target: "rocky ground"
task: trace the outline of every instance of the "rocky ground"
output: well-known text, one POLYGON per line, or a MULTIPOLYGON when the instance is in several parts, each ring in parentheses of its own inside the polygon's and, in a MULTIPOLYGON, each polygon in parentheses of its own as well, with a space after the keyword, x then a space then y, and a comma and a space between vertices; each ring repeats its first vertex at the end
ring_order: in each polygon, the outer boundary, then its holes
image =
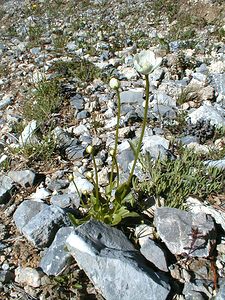
POLYGON ((18 1, 0 1, 0 245, 0 299, 7 299, 179 299, 225 299, 225 183, 224 179, 225 157, 225 1, 201 0, 163 0, 142 1, 136 0, 18 1), (106 193, 112 161, 110 150, 114 147, 118 107, 116 94, 109 86, 110 78, 115 77, 120 80, 121 110, 117 159, 121 184, 127 180, 134 158, 133 150, 139 137, 143 116, 143 106, 146 98, 144 78, 133 67, 134 55, 144 49, 150 49, 163 59, 161 66, 150 75, 150 101, 147 126, 131 192, 125 203, 118 202, 116 192, 108 198, 106 193), (86 149, 87 145, 94 145, 99 182, 100 204, 96 202, 96 193, 93 174, 94 163, 86 149))

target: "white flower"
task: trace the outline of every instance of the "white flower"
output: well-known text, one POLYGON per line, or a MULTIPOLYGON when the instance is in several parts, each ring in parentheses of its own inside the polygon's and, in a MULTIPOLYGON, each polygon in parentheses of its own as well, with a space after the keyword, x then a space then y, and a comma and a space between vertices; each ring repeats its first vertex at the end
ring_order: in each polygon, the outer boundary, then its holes
POLYGON ((155 53, 153 51, 149 50, 142 50, 142 51, 134 56, 134 66, 136 70, 140 73, 144 75, 147 75, 151 73, 161 64, 162 60, 162 58, 160 57, 156 57, 155 53))
POLYGON ((120 85, 120 84, 119 80, 115 78, 111 78, 110 83, 109 81, 109 85, 112 89, 116 90, 119 89, 120 85))

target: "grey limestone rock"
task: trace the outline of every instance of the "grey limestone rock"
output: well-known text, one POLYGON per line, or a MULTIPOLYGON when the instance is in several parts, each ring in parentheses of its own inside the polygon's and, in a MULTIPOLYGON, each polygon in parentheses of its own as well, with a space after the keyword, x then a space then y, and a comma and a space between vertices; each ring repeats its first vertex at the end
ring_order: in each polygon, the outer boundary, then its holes
POLYGON ((212 297, 212 295, 210 291, 210 286, 203 281, 205 280, 195 280, 192 282, 186 282, 184 286, 183 292, 182 292, 185 297, 185 299, 190 300, 198 300, 211 299, 212 297))
POLYGON ((67 247, 76 260, 78 264, 86 273, 97 288, 99 288, 103 296, 108 300, 122 299, 125 300, 149 299, 149 297, 153 300, 166 299, 170 290, 166 277, 159 274, 147 267, 141 255, 133 246, 122 232, 117 229, 108 226, 98 221, 91 220, 75 229, 69 236, 66 243, 67 247))
POLYGON ((217 294, 215 298, 215 300, 224 300, 225 298, 225 282, 224 280, 222 284, 221 284, 217 294))
POLYGON ((206 166, 211 167, 213 167, 221 169, 225 169, 225 157, 224 159, 216 160, 212 160, 206 161, 204 162, 206 166))
POLYGON ((19 138, 19 142, 20 146, 23 146, 27 144, 33 143, 37 143, 37 138, 35 136, 35 132, 37 129, 37 122, 36 120, 32 120, 32 121, 28 123, 28 124, 24 129, 19 138))
POLYGON ((72 96, 69 101, 70 101, 71 106, 75 109, 78 110, 78 111, 83 109, 84 108, 84 104, 85 102, 83 96, 81 94, 77 94, 73 96, 72 96))
POLYGON ((157 208, 155 214, 155 223, 157 231, 160 237, 167 247, 173 254, 178 255, 184 254, 188 255, 192 257, 207 257, 210 255, 212 246, 215 242, 216 234, 215 225, 211 216, 207 215, 203 213, 193 214, 192 213, 173 208, 161 207, 163 208, 157 208), (193 236, 194 232, 197 232, 197 238, 194 240, 193 236))
POLYGON ((138 104, 142 105, 143 99, 143 89, 129 89, 131 90, 121 92, 121 104, 127 103, 132 104, 138 104))
POLYGON ((15 281, 21 284, 25 284, 33 287, 34 288, 40 287, 41 283, 41 277, 43 277, 43 273, 42 272, 30 267, 24 267, 26 268, 18 267, 15 271, 15 281))
POLYGON ((30 170, 22 170, 20 171, 10 171, 8 174, 9 177, 15 182, 20 184, 21 186, 26 187, 32 186, 34 182, 36 176, 34 172, 30 170))
POLYGON ((42 210, 42 209, 48 207, 46 206, 48 205, 41 201, 28 200, 24 200, 19 206, 15 212, 13 216, 13 219, 17 228, 18 228, 20 232, 27 223, 42 210))
POLYGON ((201 106, 189 114, 189 118, 191 119, 191 123, 196 124, 198 120, 204 119, 205 120, 209 120, 211 125, 215 125, 218 127, 220 127, 225 126, 225 119, 221 112, 222 111, 220 111, 212 106, 208 105, 203 105, 201 106))
POLYGON ((164 251, 157 245, 155 241, 149 238, 142 244, 140 251, 144 257, 152 263, 159 269, 165 272, 169 271, 168 270, 167 266, 166 257, 164 251))
POLYGON ((63 227, 58 230, 54 240, 43 257, 42 258, 40 264, 40 266, 44 272, 48 275, 52 275, 56 276, 60 274, 69 263, 72 256, 71 255, 66 249, 65 243, 67 238, 70 234, 73 231, 74 227, 63 227))
POLYGON ((60 207, 54 206, 48 206, 43 209, 37 214, 22 228, 22 232, 26 238, 36 246, 36 247, 41 248, 49 246, 53 240, 56 233, 60 227, 71 224, 68 220, 64 211, 60 207))
POLYGON ((50 200, 51 202, 51 204, 56 205, 62 208, 68 207, 72 205, 76 205, 74 206, 79 207, 80 203, 80 199, 78 194, 76 193, 71 193, 69 194, 65 194, 53 195, 50 200))
POLYGON ((213 73, 215 74, 211 74, 211 83, 213 86, 216 92, 216 93, 225 95, 225 74, 213 73))
POLYGON ((13 99, 11 95, 5 95, 2 99, 1 101, 0 99, 0 110, 5 108, 9 105, 10 105, 13 99))
POLYGON ((0 204, 5 202, 9 200, 11 196, 11 194, 15 188, 14 182, 10 177, 5 175, 1 175, 0 178, 0 204))
POLYGON ((153 103, 155 103, 159 105, 160 104, 166 106, 172 107, 176 107, 176 100, 174 99, 170 96, 169 96, 164 92, 159 92, 155 94, 154 97, 153 103))

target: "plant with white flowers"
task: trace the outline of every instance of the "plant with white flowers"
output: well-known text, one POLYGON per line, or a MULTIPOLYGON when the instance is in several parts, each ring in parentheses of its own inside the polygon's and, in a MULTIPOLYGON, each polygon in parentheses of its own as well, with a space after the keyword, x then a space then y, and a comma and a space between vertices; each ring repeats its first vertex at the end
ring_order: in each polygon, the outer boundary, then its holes
MULTIPOLYGON (((144 111, 144 115, 141 133, 137 147, 134 152, 135 156, 133 164, 127 181, 119 185, 119 169, 116 157, 118 144, 119 128, 121 110, 120 93, 119 91, 120 83, 118 79, 112 78, 109 83, 110 88, 116 92, 117 98, 117 119, 114 148, 110 152, 112 159, 111 174, 110 172, 109 184, 106 188, 104 194, 100 193, 98 175, 95 157, 95 152, 94 147, 90 145, 86 148, 86 152, 92 157, 94 173, 92 180, 94 184, 94 191, 88 198, 89 203, 87 216, 81 221, 85 221, 91 217, 112 225, 116 225, 121 222, 121 220, 127 217, 136 217, 139 215, 134 212, 130 212, 127 207, 127 201, 131 204, 133 199, 131 194, 132 180, 135 168, 141 148, 141 146, 147 121, 147 116, 149 101, 149 74, 155 70, 162 63, 162 58, 156 57, 155 53, 149 50, 144 50, 134 56, 134 67, 139 73, 145 76, 146 86, 146 98, 144 111), (114 180, 114 173, 116 170, 116 180, 114 180)), ((74 219, 76 224, 76 220, 74 219)))

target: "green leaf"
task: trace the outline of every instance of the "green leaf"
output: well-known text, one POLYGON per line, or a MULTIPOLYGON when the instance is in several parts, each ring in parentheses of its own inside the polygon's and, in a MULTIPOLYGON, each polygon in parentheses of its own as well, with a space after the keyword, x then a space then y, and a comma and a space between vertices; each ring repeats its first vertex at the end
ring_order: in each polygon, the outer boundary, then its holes
POLYGON ((72 286, 76 289, 82 289, 83 287, 81 284, 77 283, 72 286))
POLYGON ((126 182, 122 184, 117 188, 117 189, 115 193, 115 197, 117 201, 121 201, 127 196, 130 191, 130 185, 126 182))

